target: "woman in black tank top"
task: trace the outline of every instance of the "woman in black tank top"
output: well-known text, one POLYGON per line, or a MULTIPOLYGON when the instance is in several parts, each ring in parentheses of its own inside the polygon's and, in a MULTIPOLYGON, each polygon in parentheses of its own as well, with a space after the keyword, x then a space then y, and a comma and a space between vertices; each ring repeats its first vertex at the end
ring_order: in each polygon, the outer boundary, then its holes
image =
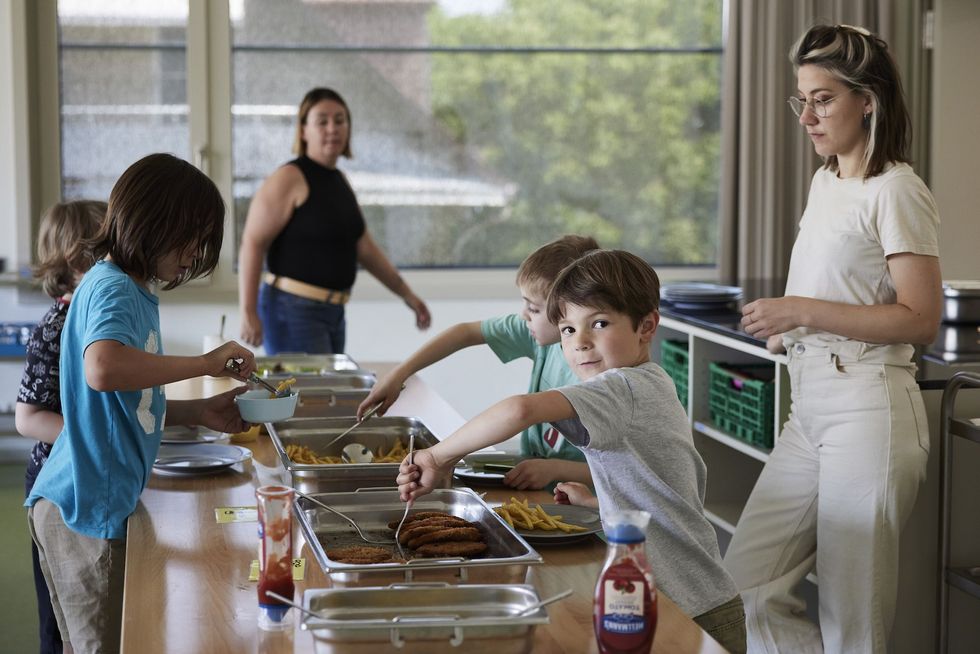
POLYGON ((340 156, 350 157, 350 111, 341 96, 331 89, 315 88, 306 94, 299 107, 294 152, 299 156, 274 172, 262 185, 251 201, 239 253, 239 295, 242 314, 241 338, 251 345, 263 345, 270 356, 280 352, 343 353, 346 327, 344 307, 355 281, 358 263, 404 301, 415 314, 417 328, 426 329, 432 320, 426 304, 411 290, 368 231, 353 189, 336 165, 340 156), (266 273, 261 273, 265 258, 266 273))

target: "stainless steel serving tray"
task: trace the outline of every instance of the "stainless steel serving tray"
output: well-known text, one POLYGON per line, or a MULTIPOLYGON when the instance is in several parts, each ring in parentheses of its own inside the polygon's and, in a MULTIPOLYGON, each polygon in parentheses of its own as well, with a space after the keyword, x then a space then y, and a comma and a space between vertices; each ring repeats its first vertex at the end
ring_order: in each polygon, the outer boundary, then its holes
MULTIPOLYGON (((400 440, 407 449, 410 435, 415 433, 415 449, 423 449, 437 444, 438 440, 420 419, 411 417, 373 417, 346 436, 331 444, 326 445, 355 423, 355 417, 296 418, 267 425, 270 435, 291 486, 306 493, 350 491, 366 487, 394 487, 399 463, 323 464, 303 464, 292 461, 286 454, 286 445, 291 444, 309 447, 317 456, 340 456, 344 446, 354 442, 362 444, 376 452, 382 445, 387 452, 400 440)), ((307 392, 301 391, 300 398, 307 392)))
MULTIPOLYGON (((325 552, 330 549, 364 544, 346 521, 302 498, 298 498, 295 507, 303 533, 317 561, 330 577, 332 587, 377 586, 409 581, 435 581, 466 584, 479 583, 515 584, 525 582, 529 565, 541 564, 543 558, 471 489, 450 488, 435 490, 415 501, 413 511, 443 511, 479 524, 488 545, 487 553, 478 558, 413 559, 406 563, 348 564, 331 560, 325 552)), ((352 518, 369 538, 380 539, 393 537, 393 531, 386 525, 401 518, 404 508, 396 489, 368 489, 355 492, 314 494, 316 498, 352 518)))
POLYGON ((358 407, 371 391, 367 389, 325 388, 304 388, 299 396, 294 418, 327 417, 344 417, 355 416, 358 407))
POLYGON ((549 622, 545 607, 525 611, 540 600, 533 586, 489 584, 454 586, 446 584, 392 584, 383 588, 310 589, 304 592, 303 606, 318 616, 304 615, 301 628, 312 631, 318 652, 341 650, 345 652, 374 652, 388 644, 407 652, 430 652, 442 642, 456 648, 467 643, 463 651, 472 651, 479 641, 489 641, 495 654, 530 651, 535 626, 549 622))
POLYGON ((373 372, 362 370, 357 371, 347 371, 318 375, 294 375, 290 373, 280 374, 271 374, 264 376, 271 381, 283 379, 289 377, 296 378, 293 388, 305 392, 309 390, 369 390, 376 384, 376 377, 373 372))
POLYGON ((316 354, 292 353, 273 356, 256 357, 255 361, 259 374, 279 374, 272 370, 278 367, 286 368, 280 372, 295 375, 317 375, 340 371, 355 371, 361 369, 352 358, 345 354, 316 354))

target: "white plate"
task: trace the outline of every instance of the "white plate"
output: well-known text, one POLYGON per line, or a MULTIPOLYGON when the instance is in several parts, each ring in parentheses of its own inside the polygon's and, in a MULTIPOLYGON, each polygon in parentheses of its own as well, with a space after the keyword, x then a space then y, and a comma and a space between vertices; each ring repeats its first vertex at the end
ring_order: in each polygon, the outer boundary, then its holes
POLYGON ((504 473, 494 472, 488 472, 476 469, 468 465, 459 465, 454 470, 454 475, 459 478, 471 483, 485 485, 493 485, 498 486, 503 485, 504 473))
POLYGON ((177 444, 210 443, 226 437, 227 435, 197 427, 180 426, 178 425, 164 428, 161 440, 162 444, 177 444))
POLYGON ((244 447, 233 445, 207 444, 188 444, 180 445, 169 444, 160 446, 153 469, 159 473, 181 475, 208 474, 225 470, 236 464, 251 458, 251 451, 244 447))
POLYGON ((560 520, 565 523, 585 527, 587 531, 579 531, 567 533, 560 531, 528 530, 517 527, 514 530, 530 543, 541 544, 565 544, 581 540, 603 531, 599 512, 591 508, 571 505, 555 504, 542 504, 541 508, 548 514, 561 516, 560 520))

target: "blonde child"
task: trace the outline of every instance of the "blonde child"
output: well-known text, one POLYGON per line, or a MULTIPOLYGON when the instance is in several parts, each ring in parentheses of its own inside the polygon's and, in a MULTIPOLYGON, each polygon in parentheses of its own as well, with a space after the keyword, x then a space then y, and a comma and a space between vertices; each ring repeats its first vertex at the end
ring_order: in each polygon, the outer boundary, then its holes
POLYGON ((642 509, 652 514, 647 533, 649 557, 659 589, 731 652, 745 652, 744 611, 734 583, 722 566, 715 533, 703 514, 706 468, 694 446, 690 428, 670 378, 657 364, 650 362, 650 343, 659 322, 659 279, 647 262, 625 251, 597 251, 587 254, 563 270, 551 288, 547 305, 548 318, 559 327, 564 356, 582 383, 553 390, 507 398, 486 410, 436 446, 414 453, 414 466, 403 460, 397 480, 404 501, 426 494, 451 472, 455 462, 470 452, 499 442, 528 425, 549 421, 584 452, 592 473, 601 515, 617 509, 642 509))
MULTIPOLYGON (((95 235, 105 215, 107 203, 96 201, 76 201, 54 204, 42 215, 37 246, 37 265, 34 272, 44 291, 54 302, 35 328, 28 343, 24 373, 18 393, 15 411, 15 425, 21 435, 36 440, 30 455, 25 476, 25 497, 29 496, 38 474, 50 454, 52 445, 63 427, 59 385, 59 358, 61 334, 72 294, 82 276, 93 264, 91 253, 86 250, 83 242, 95 235)), ((39 624, 40 651, 45 654, 63 652, 63 644, 53 612, 47 586, 40 567, 36 545, 32 541, 31 546, 39 624)))
MULTIPOLYGON (((562 354, 558 328, 547 319, 545 309, 548 290, 562 269, 582 255, 600 247, 593 237, 566 235, 535 250, 521 264, 516 279, 523 305, 521 312, 491 319, 456 324, 435 337, 404 362, 391 371, 371 392, 359 406, 358 415, 381 402, 382 415, 399 396, 403 384, 408 377, 464 348, 487 344, 504 364, 523 356, 532 360, 533 365, 528 393, 532 393, 577 383, 562 354)), ((558 480, 573 480, 591 484, 591 476, 582 453, 567 441, 557 429, 549 425, 534 424, 521 431, 520 454, 523 459, 503 477, 506 484, 519 489, 541 489, 558 480)))
POLYGON ((224 205, 216 186, 195 167, 171 155, 153 154, 138 161, 125 171, 110 193, 106 218, 96 236, 87 244, 96 260, 75 291, 62 334, 60 362, 61 398, 65 424, 27 500, 29 523, 62 638, 79 651, 117 651, 120 639, 126 524, 149 478, 165 424, 196 424, 232 433, 246 428, 232 400, 243 388, 199 401, 166 401, 163 385, 201 375, 245 377, 255 369, 254 356, 245 348, 231 341, 202 356, 163 356, 156 286, 168 290, 194 278, 212 273, 217 263, 223 235, 224 205), (228 359, 241 359, 240 376, 224 369, 228 359))

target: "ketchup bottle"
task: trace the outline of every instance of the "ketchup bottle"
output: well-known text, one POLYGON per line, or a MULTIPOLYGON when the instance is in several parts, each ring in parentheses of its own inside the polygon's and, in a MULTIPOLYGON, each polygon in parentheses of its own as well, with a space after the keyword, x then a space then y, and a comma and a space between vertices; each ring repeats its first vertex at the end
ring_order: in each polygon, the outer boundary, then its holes
POLYGON ((645 530, 650 518, 649 513, 642 511, 620 511, 604 517, 605 532, 608 543, 607 556, 596 585, 594 600, 594 629, 600 654, 632 654, 647 653, 651 650, 657 621, 656 590, 645 550, 646 540, 645 530))
POLYGON ((294 494, 293 489, 283 486, 263 486, 256 490, 258 521, 259 551, 259 572, 258 595, 259 610, 258 625, 263 630, 276 631, 288 628, 292 624, 287 614, 289 606, 268 595, 268 590, 292 600, 295 590, 292 574, 292 536, 291 513, 294 494))

